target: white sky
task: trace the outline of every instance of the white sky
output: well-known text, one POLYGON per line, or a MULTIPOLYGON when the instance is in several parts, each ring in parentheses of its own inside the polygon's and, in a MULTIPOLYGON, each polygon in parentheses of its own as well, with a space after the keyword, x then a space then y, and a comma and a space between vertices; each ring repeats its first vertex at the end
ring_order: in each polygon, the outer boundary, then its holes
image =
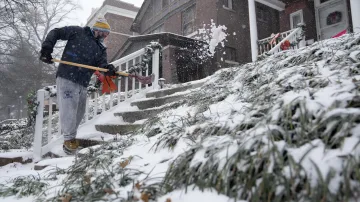
MULTIPOLYGON (((71 24, 76 25, 85 25, 88 17, 90 16, 92 8, 98 8, 103 4, 104 0, 78 0, 79 4, 82 8, 74 12, 71 16, 72 20, 70 22, 71 24)), ((122 0, 122 1, 133 4, 138 7, 141 7, 143 0, 122 0)))

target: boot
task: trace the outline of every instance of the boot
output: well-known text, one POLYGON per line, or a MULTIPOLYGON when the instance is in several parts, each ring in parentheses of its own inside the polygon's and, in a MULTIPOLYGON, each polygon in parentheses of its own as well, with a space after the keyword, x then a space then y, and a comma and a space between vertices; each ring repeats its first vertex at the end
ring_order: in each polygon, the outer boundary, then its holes
POLYGON ((71 155, 75 154, 79 147, 79 143, 78 140, 74 139, 70 140, 65 140, 63 144, 63 149, 66 154, 71 155))

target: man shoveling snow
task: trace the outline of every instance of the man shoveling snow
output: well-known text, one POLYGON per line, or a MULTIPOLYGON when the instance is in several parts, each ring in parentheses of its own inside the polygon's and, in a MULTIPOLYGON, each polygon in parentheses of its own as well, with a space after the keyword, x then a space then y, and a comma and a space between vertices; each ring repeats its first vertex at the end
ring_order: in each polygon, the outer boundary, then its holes
MULTIPOLYGON (((108 69, 109 71, 105 73, 108 76, 116 76, 116 69, 112 64, 108 64, 107 59, 106 47, 103 43, 104 39, 110 34, 110 25, 102 18, 95 22, 92 28, 88 27, 68 26, 60 28, 56 28, 50 31, 42 45, 40 60, 49 64, 53 63, 52 53, 55 45, 58 40, 68 40, 62 56, 62 60, 77 63, 99 67, 108 69)), ((87 69, 65 64, 60 64, 57 71, 56 80, 58 96, 57 97, 59 106, 60 118, 61 132, 64 137, 63 150, 68 154, 74 154, 79 147, 79 143, 76 139, 77 130, 85 112, 87 92, 87 88, 94 70, 87 69)))

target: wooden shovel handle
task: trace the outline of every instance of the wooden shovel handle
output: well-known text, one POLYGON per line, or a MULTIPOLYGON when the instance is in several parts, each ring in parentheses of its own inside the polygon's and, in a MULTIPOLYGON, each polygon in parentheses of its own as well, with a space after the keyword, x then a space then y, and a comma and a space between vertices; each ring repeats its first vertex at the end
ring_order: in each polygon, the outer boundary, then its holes
MULTIPOLYGON (((85 68, 94 70, 96 71, 107 72, 110 70, 103 68, 101 68, 93 66, 87 65, 76 63, 65 61, 64 61, 57 59, 55 59, 55 58, 51 60, 54 62, 56 62, 65 64, 69 65, 74 66, 85 68)), ((129 76, 129 74, 124 72, 119 71, 115 73, 122 76, 129 76)))

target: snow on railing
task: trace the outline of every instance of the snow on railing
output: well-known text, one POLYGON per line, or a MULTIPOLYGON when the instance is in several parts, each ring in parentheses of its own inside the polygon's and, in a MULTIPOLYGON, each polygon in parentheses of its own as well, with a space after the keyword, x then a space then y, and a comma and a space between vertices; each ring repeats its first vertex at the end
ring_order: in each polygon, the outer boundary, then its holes
POLYGON ((258 53, 259 55, 268 54, 270 55, 281 51, 281 46, 285 46, 283 45, 288 41, 290 46, 289 49, 297 49, 301 47, 301 43, 300 43, 304 38, 304 27, 306 27, 302 24, 298 24, 300 25, 296 28, 282 33, 280 33, 277 35, 266 38, 258 41, 258 53), (282 40, 279 42, 277 42, 276 38, 280 38, 282 40))
MULTIPOLYGON (((54 145, 61 143, 63 139, 60 133, 61 130, 59 122, 58 127, 59 138, 53 138, 53 123, 52 125, 53 114, 52 107, 54 103, 54 94, 44 89, 37 90, 37 101, 38 105, 36 118, 33 149, 35 162, 39 161, 45 154, 49 153, 54 145), (43 141, 44 113, 44 109, 46 101, 49 107, 47 122, 47 141, 43 141), (47 142, 44 146, 43 142, 47 142)), ((101 99, 98 92, 93 92, 88 95, 86 103, 86 110, 82 124, 92 119, 93 119, 101 113, 110 109, 121 102, 124 101, 138 93, 149 88, 149 86, 136 81, 135 78, 131 78, 132 80, 131 90, 129 90, 129 77, 119 77, 118 84, 118 91, 107 95, 103 94, 101 99), (123 92, 122 90, 122 85, 125 85, 123 92), (143 85, 145 85, 143 89, 143 85)), ((131 67, 140 62, 145 52, 145 48, 144 48, 120 59, 111 63, 121 71, 127 71, 131 67)), ((152 71, 155 75, 155 79, 152 85, 152 89, 159 89, 159 83, 158 85, 159 75, 160 51, 157 47, 152 54, 152 71)), ((150 75, 148 67, 145 72, 146 76, 150 75)))

